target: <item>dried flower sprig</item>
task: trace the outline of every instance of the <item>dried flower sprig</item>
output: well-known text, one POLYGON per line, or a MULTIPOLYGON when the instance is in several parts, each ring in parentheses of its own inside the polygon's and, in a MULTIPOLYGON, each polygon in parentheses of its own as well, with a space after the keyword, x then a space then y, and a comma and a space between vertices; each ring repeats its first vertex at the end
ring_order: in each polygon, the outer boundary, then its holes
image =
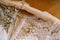
POLYGON ((14 7, 8 7, 4 5, 0 4, 0 24, 4 25, 4 28, 7 29, 9 28, 10 24, 14 23, 16 21, 16 17, 18 12, 14 7))
POLYGON ((57 18, 53 16, 49 13, 48 12, 39 10, 30 6, 28 3, 20 1, 16 1, 6 0, 0 0, 0 3, 5 5, 8 6, 14 6, 16 8, 20 9, 25 10, 33 14, 38 17, 44 19, 42 20, 51 21, 52 23, 56 23, 54 22, 59 21, 59 19, 57 19, 57 18))

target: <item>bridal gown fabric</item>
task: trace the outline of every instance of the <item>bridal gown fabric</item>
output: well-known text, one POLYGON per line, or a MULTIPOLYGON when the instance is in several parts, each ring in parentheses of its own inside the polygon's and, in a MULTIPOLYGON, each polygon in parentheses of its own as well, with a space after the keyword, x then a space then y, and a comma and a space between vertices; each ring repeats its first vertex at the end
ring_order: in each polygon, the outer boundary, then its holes
POLYGON ((29 14, 21 12, 13 7, 8 7, 4 5, 1 5, 0 3, 0 17, 3 17, 1 18, 0 19, 0 24, 1 26, 2 25, 4 30, 2 30, 2 27, 0 26, 0 38, 1 40, 5 40, 5 37, 7 37, 7 39, 6 40, 8 39, 9 40, 60 40, 60 26, 56 25, 58 24, 53 25, 51 22, 43 20, 43 19, 35 17, 34 15, 29 14), (2 32, 5 30, 6 30, 6 32, 2 32), (3 34, 7 34, 7 35, 5 35, 3 34), (57 28, 57 32, 56 30, 57 28), (8 35, 8 37, 6 36, 8 35), (3 19, 2 20, 2 18, 3 18, 3 19), (52 31, 51 32, 51 30, 52 30, 52 31), (2 39, 2 37, 3 37, 3 38, 2 39))

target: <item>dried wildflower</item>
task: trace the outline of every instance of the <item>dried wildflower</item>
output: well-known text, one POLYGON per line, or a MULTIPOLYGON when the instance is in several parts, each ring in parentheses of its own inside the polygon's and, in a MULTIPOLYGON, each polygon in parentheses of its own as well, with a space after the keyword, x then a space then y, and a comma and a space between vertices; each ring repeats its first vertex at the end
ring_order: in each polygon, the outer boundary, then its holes
POLYGON ((0 24, 2 24, 6 30, 7 29, 8 29, 10 25, 11 24, 15 22, 18 11, 13 7, 8 7, 4 5, 0 4, 0 24))

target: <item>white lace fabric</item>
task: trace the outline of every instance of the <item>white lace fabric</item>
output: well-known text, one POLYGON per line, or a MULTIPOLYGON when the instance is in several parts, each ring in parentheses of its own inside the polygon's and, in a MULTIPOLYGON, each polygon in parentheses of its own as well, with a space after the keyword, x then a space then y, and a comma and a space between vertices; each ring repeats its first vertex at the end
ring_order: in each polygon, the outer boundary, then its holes
MULTIPOLYGON (((59 36, 56 37, 57 34, 58 36, 58 32, 60 31, 59 29, 56 31, 58 31, 57 33, 54 29, 58 28, 59 27, 58 25, 54 25, 51 23, 47 21, 42 20, 44 19, 39 19, 33 15, 29 15, 20 13, 19 18, 21 18, 20 24, 18 25, 16 29, 19 29, 15 31, 12 35, 10 40, 55 40, 59 39, 60 40, 58 37, 59 36), (49 31, 52 30, 53 29, 53 31, 49 31), (51 30, 51 28, 52 28, 52 29, 51 30)), ((59 34, 59 35, 60 35, 60 34, 59 34)))
MULTIPOLYGON (((14 21, 14 24, 11 25, 10 24, 8 29, 7 35, 8 35, 8 40, 60 40, 60 26, 56 24, 54 25, 51 22, 48 21, 44 21, 43 19, 35 17, 34 15, 26 14, 25 13, 20 13, 20 11, 18 12, 16 9, 15 11, 13 10, 13 8, 12 9, 10 8, 10 11, 12 10, 12 11, 14 11, 14 12, 10 12, 14 14, 18 13, 18 15, 17 16, 15 15, 15 16, 13 16, 13 18, 14 20, 13 21, 14 21), (16 20, 14 19, 16 17, 16 20), (15 11, 17 11, 16 13, 15 11), (18 16, 18 17, 17 17, 18 16), (15 20, 15 21, 14 21, 15 20), (57 30, 56 30, 57 29, 57 30)), ((0 28, 0 38, 1 40, 5 40, 5 39, 7 36, 5 35, 5 37, 4 38, 2 38, 4 35, 3 34, 6 34, 6 32, 3 32, 4 30, 2 30, 2 27, 0 28), (1 30, 2 30, 2 31, 1 30)), ((6 11, 8 12, 7 9, 5 11, 3 11, 5 13, 6 11)), ((6 7, 3 7, 3 8, 6 8, 6 7)), ((7 15, 6 15, 7 16, 7 15)), ((10 16, 10 15, 9 16, 10 16)), ((0 19, 1 19, 1 18, 0 19)), ((1 20, 0 20, 1 21, 1 20)), ((0 22, 1 23, 1 22, 0 22)), ((6 40, 7 40, 7 39, 6 40)))

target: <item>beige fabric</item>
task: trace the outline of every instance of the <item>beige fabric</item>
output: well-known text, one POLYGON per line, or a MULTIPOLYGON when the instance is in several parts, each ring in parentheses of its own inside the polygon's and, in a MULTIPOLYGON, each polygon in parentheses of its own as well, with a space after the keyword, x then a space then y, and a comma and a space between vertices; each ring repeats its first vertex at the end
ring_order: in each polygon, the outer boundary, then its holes
MULTIPOLYGON (((11 37, 10 40, 57 40, 58 36, 57 36, 57 38, 56 38, 56 35, 58 35, 57 33, 59 32, 56 32, 59 31, 59 26, 55 24, 54 26, 51 22, 45 21, 43 19, 35 17, 34 15, 30 15, 30 14, 29 15, 22 13, 18 14, 19 18, 18 18, 18 21, 20 19, 18 27, 17 25, 15 30, 11 37), (55 30, 58 29, 58 30, 55 30), (19 29, 17 30, 17 29, 19 29), (53 30, 51 31, 51 30, 53 30)), ((14 27, 15 28, 15 27, 14 27)), ((60 35, 60 34, 59 34, 60 35)), ((60 39, 59 40, 60 40, 60 39)))
MULTIPOLYGON (((16 21, 13 20, 14 21, 14 24, 13 25, 9 25, 8 32, 7 33, 8 33, 8 38, 9 40, 57 40, 57 39, 60 40, 59 37, 60 37, 60 32, 59 31, 60 31, 60 26, 56 24, 53 24, 50 22, 49 21, 46 21, 40 18, 37 18, 36 16, 30 14, 27 14, 27 13, 26 14, 21 12, 17 10, 17 16, 16 16, 17 18, 15 18, 16 21), (59 35, 59 36, 58 36, 59 35)), ((14 10, 11 7, 10 9, 12 9, 12 12, 15 13, 15 12, 13 12, 14 10)), ((5 8, 8 8, 5 6, 5 8)), ((4 8, 3 6, 2 7, 4 8)), ((3 12, 6 13, 3 11, 3 12)), ((13 15, 13 16, 15 16, 13 15)), ((7 9, 6 10, 7 10, 7 9)), ((7 12, 8 12, 8 11, 7 12)), ((13 23, 13 22, 12 22, 13 23)))

